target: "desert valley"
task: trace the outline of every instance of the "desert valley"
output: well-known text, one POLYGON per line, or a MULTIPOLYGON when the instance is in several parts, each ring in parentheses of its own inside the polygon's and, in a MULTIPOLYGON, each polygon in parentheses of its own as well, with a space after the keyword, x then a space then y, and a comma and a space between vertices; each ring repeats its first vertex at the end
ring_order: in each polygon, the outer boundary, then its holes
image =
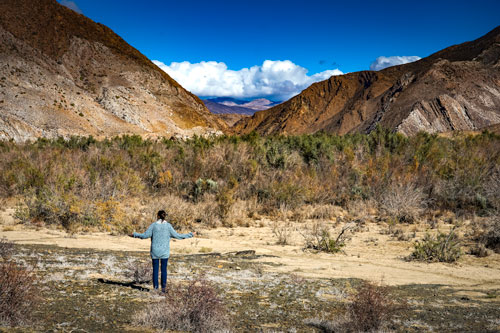
POLYGON ((0 331, 11 332, 403 332, 500 332, 500 25, 477 39, 448 47, 417 60, 377 70, 362 70, 318 80, 287 100, 271 97, 233 98, 195 95, 109 28, 54 0, 1 0, 0 13, 0 331), (128 236, 146 231, 164 208, 169 223, 180 233, 196 232, 193 238, 172 241, 166 293, 152 289, 151 241, 128 236))

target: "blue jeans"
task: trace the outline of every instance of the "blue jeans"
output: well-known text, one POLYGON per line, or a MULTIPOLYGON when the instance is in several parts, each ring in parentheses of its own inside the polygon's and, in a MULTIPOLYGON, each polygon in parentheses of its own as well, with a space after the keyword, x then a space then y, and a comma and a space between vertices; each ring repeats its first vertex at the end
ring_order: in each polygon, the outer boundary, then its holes
POLYGON ((158 289, 158 275, 160 260, 161 260, 161 286, 163 291, 166 287, 167 279, 167 273, 168 257, 167 259, 152 259, 153 269, 153 285, 155 289, 158 289))

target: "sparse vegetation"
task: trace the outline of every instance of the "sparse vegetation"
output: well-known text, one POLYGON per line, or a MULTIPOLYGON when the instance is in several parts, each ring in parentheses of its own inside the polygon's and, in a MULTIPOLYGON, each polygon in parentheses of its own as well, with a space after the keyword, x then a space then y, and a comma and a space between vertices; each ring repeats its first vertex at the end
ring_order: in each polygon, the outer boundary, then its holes
POLYGON ((275 221, 272 226, 272 231, 274 235, 277 239, 276 243, 279 245, 288 245, 290 240, 291 233, 292 231, 290 225, 285 222, 281 222, 275 221))
POLYGON ((213 249, 208 247, 201 247, 199 251, 201 253, 209 253, 213 251, 213 249))
POLYGON ((195 332, 212 332, 223 331, 228 328, 228 322, 227 311, 215 288, 207 281, 202 279, 198 279, 190 282, 186 285, 178 284, 170 288, 175 291, 168 294, 161 302, 150 304, 147 309, 136 316, 139 323, 145 326, 163 330, 169 330, 195 332))
POLYGON ((134 262, 136 263, 132 263, 127 267, 126 274, 127 277, 132 279, 134 283, 142 283, 151 281, 152 277, 152 264, 148 262, 138 262, 140 263, 134 262))
POLYGON ((437 261, 442 262, 454 262, 460 258, 461 254, 460 243, 458 237, 455 232, 454 227, 448 234, 439 232, 436 236, 431 236, 428 232, 421 241, 417 241, 414 246, 414 250, 408 259, 412 260, 419 260, 431 262, 437 261))
POLYGON ((349 232, 351 232, 354 226, 353 224, 347 224, 344 226, 342 228, 336 236, 332 236, 330 231, 327 225, 321 222, 317 222, 310 226, 306 226, 304 231, 303 236, 305 240, 305 248, 323 252, 334 253, 340 252, 345 245, 349 237, 349 232))

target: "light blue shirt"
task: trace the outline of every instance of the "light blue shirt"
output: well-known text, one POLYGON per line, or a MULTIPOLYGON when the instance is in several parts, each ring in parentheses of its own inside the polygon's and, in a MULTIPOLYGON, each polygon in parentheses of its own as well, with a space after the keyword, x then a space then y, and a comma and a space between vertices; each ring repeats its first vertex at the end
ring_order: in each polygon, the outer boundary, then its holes
POLYGON ((145 233, 140 233, 134 232, 133 236, 137 238, 143 238, 141 239, 151 238, 151 248, 150 253, 152 259, 165 259, 169 258, 170 254, 170 238, 180 239, 184 239, 193 237, 193 233, 181 234, 177 233, 174 229, 171 224, 166 221, 162 220, 158 220, 150 225, 145 233))

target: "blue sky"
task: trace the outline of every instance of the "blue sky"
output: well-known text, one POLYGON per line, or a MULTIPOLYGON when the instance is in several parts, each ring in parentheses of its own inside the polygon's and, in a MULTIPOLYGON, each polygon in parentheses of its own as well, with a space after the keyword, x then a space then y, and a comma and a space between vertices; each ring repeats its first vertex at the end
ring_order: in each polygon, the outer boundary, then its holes
MULTIPOLYGON (((198 0, 188 1, 74 0, 73 2, 86 16, 111 28, 133 46, 159 65, 187 88, 200 95, 223 95, 226 89, 229 96, 246 98, 261 97, 286 98, 315 81, 337 74, 369 69, 371 64, 380 56, 425 57, 448 46, 480 37, 500 24, 500 0, 454 1, 326 1, 318 0, 296 1, 259 0, 207 1, 198 0)), ((395 57, 371 66, 378 69, 393 62, 395 57)), ((418 58, 399 58, 402 62, 418 58)), ((60 0, 71 6, 71 1, 60 0)))

